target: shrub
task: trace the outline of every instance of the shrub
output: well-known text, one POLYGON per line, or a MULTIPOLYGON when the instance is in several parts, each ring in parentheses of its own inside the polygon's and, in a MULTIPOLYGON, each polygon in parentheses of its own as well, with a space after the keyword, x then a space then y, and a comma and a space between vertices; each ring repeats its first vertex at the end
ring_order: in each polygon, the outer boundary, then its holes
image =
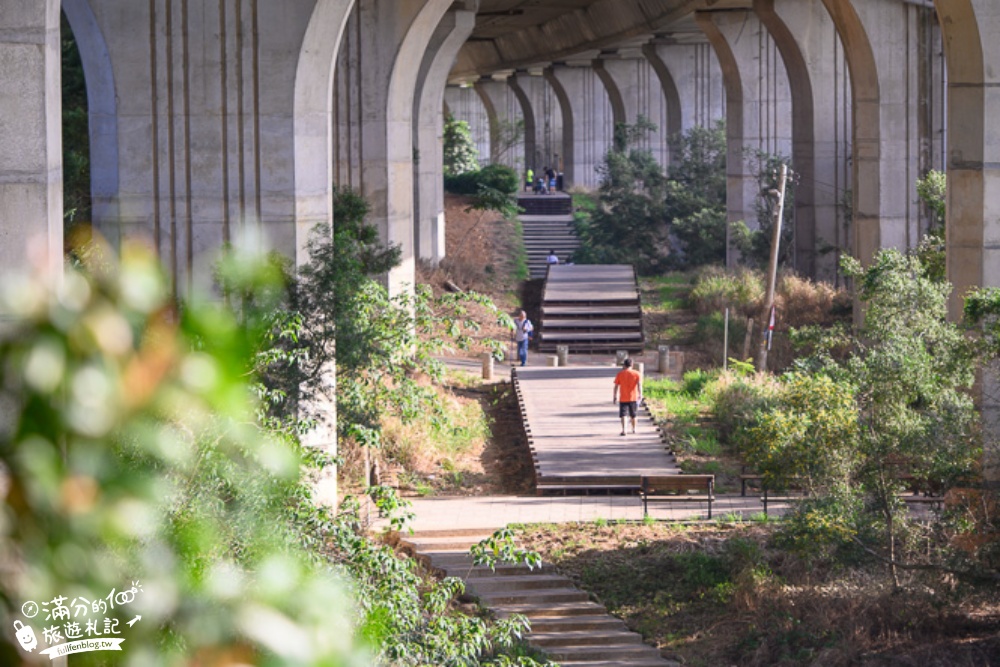
POLYGON ((453 194, 471 195, 478 194, 482 185, 494 189, 506 195, 516 193, 519 189, 520 182, 517 173, 510 167, 500 164, 491 164, 479 170, 474 170, 445 176, 445 189, 453 194))
POLYGON ((719 436, 722 442, 733 445, 739 452, 746 448, 749 430, 754 424, 756 415, 767 408, 775 399, 778 389, 778 381, 769 375, 761 374, 744 376, 731 371, 721 373, 712 393, 713 402, 712 407, 718 426, 719 436))
POLYGON ((814 376, 792 373, 782 378, 777 394, 768 409, 757 412, 741 449, 746 461, 760 473, 769 488, 786 488, 793 484, 803 487, 812 494, 830 488, 834 483, 846 484, 855 467, 857 454, 858 416, 852 388, 825 375, 814 376))
POLYGON ((743 269, 731 272, 719 267, 709 267, 700 272, 690 295, 690 299, 696 312, 702 315, 721 312, 727 307, 731 309, 731 314, 738 314, 748 318, 757 316, 762 305, 765 289, 763 278, 759 273, 743 269))

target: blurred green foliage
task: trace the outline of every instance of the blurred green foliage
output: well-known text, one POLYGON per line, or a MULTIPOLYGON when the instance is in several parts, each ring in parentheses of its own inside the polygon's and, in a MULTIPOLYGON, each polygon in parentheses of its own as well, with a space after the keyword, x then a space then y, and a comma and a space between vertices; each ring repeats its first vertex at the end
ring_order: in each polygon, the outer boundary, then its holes
MULTIPOLYGON (((24 600, 52 600, 57 596, 94 598, 139 581, 143 590, 132 605, 107 612, 123 624, 138 613, 143 619, 122 634, 127 640, 114 663, 141 666, 190 664, 193 659, 218 664, 331 665, 366 664, 367 660, 352 638, 351 602, 331 568, 300 547, 303 527, 292 520, 303 491, 299 484, 301 454, 295 442, 260 429, 254 418, 254 404, 246 376, 253 347, 234 317, 218 304, 192 299, 180 311, 170 303, 168 284, 151 252, 126 244, 118 261, 99 251, 86 254, 86 274, 70 269, 58 284, 35 276, 6 276, 1 310, 10 317, 0 340, 0 403, 4 417, 0 453, 5 478, 2 529, 5 576, 0 581, 3 599, 0 623, 13 623, 24 600)), ((73 655, 73 665, 103 664, 107 653, 73 655)), ((15 660, 12 647, 3 645, 6 665, 15 660)))

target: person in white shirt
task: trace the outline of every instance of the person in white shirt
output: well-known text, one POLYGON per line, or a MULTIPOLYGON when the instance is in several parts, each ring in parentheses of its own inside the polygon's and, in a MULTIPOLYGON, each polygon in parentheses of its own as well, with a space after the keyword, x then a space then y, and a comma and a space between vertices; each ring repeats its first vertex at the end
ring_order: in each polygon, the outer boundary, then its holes
POLYGON ((517 344, 517 352, 521 367, 526 365, 528 351, 528 345, 533 335, 533 324, 527 319, 525 311, 519 310, 514 320, 515 326, 514 339, 517 344))
POLYGON ((550 252, 545 262, 549 265, 558 265, 560 262, 554 250, 550 250, 550 252))

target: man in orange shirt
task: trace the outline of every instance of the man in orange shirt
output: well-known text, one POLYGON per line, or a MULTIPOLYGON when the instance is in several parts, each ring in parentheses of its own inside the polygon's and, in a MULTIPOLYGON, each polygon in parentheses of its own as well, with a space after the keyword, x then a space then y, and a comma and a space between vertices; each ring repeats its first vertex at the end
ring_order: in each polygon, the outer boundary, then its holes
POLYGON ((626 358, 623 364, 624 368, 616 376, 614 382, 614 388, 613 403, 619 403, 619 416, 621 420, 622 428, 621 435, 626 436, 626 413, 631 418, 631 432, 635 434, 636 424, 636 416, 638 403, 642 401, 642 378, 639 372, 632 368, 633 363, 631 358, 626 358))

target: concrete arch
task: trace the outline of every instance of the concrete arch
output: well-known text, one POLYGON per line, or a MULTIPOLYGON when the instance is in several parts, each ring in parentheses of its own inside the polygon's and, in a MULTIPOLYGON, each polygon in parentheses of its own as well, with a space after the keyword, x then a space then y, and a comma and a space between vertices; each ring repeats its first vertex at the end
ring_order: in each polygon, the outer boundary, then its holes
POLYGON ((754 10, 774 41, 784 63, 791 91, 792 107, 792 166, 801 177, 795 192, 795 247, 794 258, 795 268, 804 275, 815 277, 816 260, 815 179, 814 161, 815 157, 814 100, 810 73, 798 44, 791 31, 775 10, 775 0, 754 0, 754 10))
POLYGON ((514 93, 520 105, 524 122, 524 146, 525 168, 534 165, 537 169, 539 166, 540 156, 537 150, 537 130, 536 119, 532 103, 518 79, 518 74, 513 74, 507 81, 508 85, 514 93))
POLYGON ((667 125, 666 129, 668 137, 672 138, 682 132, 682 114, 680 97, 675 80, 666 63, 656 50, 655 45, 647 43, 642 46, 642 53, 658 77, 667 108, 667 125))
POLYGON ((608 96, 611 106, 613 118, 613 127, 617 128, 620 125, 628 122, 624 101, 620 90, 613 76, 608 72, 602 59, 595 59, 592 64, 593 69, 604 86, 608 96))
POLYGON ((425 54, 418 77, 417 90, 413 103, 414 144, 418 158, 414 166, 414 220, 415 245, 418 257, 436 264, 445 256, 445 235, 443 169, 443 134, 444 94, 448 75, 458 51, 473 29, 475 22, 474 12, 451 10, 440 22, 425 54))
POLYGON ((92 209, 96 220, 117 218, 116 196, 119 188, 119 156, 117 96, 112 64, 107 44, 92 8, 87 0, 63 0, 62 7, 75 37, 81 58, 87 90, 89 121, 92 209))
POLYGON ((499 119, 497 110, 491 96, 485 86, 484 82, 477 82, 473 87, 476 93, 481 101, 486 112, 489 128, 489 137, 487 138, 489 146, 489 159, 491 163, 496 161, 495 147, 492 141, 492 137, 496 136, 498 131, 499 119))
POLYGON ((559 103, 562 120, 562 156, 563 164, 557 167, 563 174, 565 189, 574 185, 575 165, 574 117, 571 103, 565 88, 549 67, 544 70, 543 75, 551 87, 559 103))
POLYGON ((880 85, 874 51, 862 21, 850 0, 822 0, 836 27, 844 48, 851 79, 853 103, 853 144, 854 148, 852 246, 855 254, 866 266, 882 243, 880 228, 881 206, 881 130, 880 85))
MULTIPOLYGON (((745 176, 743 168, 744 139, 743 134, 743 89, 737 61, 727 40, 708 12, 697 12, 695 16, 696 21, 715 51, 722 73, 726 99, 727 163, 727 221, 730 223, 742 220, 746 217, 743 213, 745 176)), ((727 226, 727 239, 726 262, 729 266, 735 261, 736 257, 729 243, 729 227, 727 226)))
POLYGON ((387 192, 383 213, 380 200, 373 209, 377 217, 386 219, 385 240, 402 248, 402 264, 388 276, 388 288, 391 295, 412 290, 415 282, 415 256, 413 220, 413 153, 412 112, 418 74, 423 56, 438 24, 452 4, 452 0, 413 0, 410 5, 414 13, 394 58, 386 99, 385 158, 385 172, 380 174, 378 188, 385 187, 387 192))
POLYGON ((331 222, 333 216, 331 187, 333 166, 332 109, 334 78, 337 56, 346 23, 354 4, 354 0, 318 0, 308 24, 299 53, 294 91, 294 148, 296 265, 302 265, 307 261, 306 246, 310 230, 319 222, 331 222))

